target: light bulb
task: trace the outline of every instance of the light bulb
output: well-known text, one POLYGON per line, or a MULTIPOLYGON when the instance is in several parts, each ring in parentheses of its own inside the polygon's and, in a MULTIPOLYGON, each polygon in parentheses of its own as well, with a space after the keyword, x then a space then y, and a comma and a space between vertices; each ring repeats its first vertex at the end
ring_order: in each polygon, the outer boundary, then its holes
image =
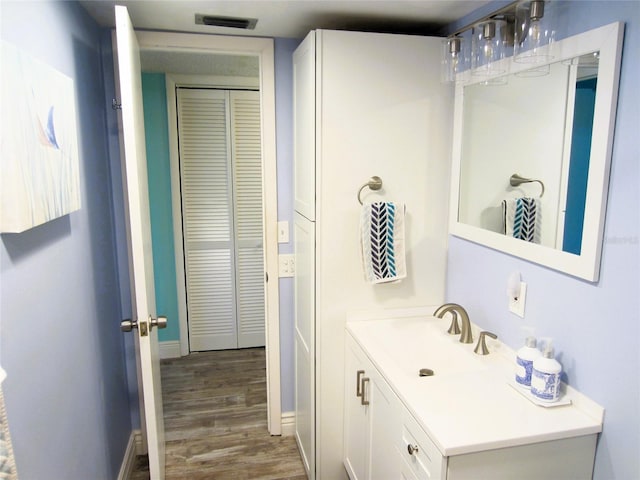
POLYGON ((541 29, 539 21, 537 19, 533 21, 532 22, 529 30, 529 34, 531 38, 531 40, 535 48, 539 47, 541 34, 541 29))
POLYGON ((485 61, 492 61, 493 59, 494 51, 493 46, 490 40, 488 40, 485 44, 484 49, 484 53, 485 61))

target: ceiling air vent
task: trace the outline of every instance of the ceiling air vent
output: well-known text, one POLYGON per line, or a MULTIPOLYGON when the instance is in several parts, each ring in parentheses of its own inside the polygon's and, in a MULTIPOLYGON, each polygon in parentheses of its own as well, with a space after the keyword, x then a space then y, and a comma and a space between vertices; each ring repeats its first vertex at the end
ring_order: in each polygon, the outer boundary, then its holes
POLYGON ((204 25, 215 26, 254 30, 257 23, 257 19, 246 18, 230 17, 195 14, 195 23, 204 25))

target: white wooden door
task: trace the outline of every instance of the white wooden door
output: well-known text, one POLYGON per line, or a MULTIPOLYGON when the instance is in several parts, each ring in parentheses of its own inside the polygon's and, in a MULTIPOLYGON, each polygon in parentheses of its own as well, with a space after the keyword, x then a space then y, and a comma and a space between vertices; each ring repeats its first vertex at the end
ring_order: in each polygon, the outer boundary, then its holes
POLYGON ((310 220, 315 221, 316 195, 316 100, 316 51, 315 32, 310 32, 293 54, 293 63, 294 155, 295 162, 294 171, 294 209, 310 220))
POLYGON ((236 258, 237 322, 238 348, 265 346, 265 292, 264 229, 263 178, 260 109, 260 93, 256 91, 229 91, 229 98, 231 125, 231 138, 233 173, 236 258))
POLYGON ((137 41, 126 7, 115 6, 117 63, 121 109, 121 142, 124 148, 123 171, 127 209, 127 223, 129 246, 129 259, 134 319, 139 327, 132 331, 137 334, 137 340, 144 409, 142 415, 145 420, 150 476, 152 480, 164 479, 164 430, 157 332, 153 320, 156 316, 147 173, 139 49, 137 41))
POLYGON ((189 339, 190 351, 198 351, 265 346, 265 328, 264 271, 262 167, 260 109, 260 94, 256 91, 235 91, 198 88, 178 88, 177 95, 181 193, 189 339))
POLYGON ((367 465, 370 430, 369 425, 369 417, 370 405, 366 404, 367 399, 366 394, 363 390, 366 388, 370 391, 366 378, 370 378, 373 369, 362 351, 351 337, 347 334, 345 352, 345 386, 344 429, 344 445, 343 449, 344 465, 351 480, 365 480, 367 476, 367 465))
POLYGON ((316 435, 315 400, 315 224, 299 213, 294 211, 294 243, 296 272, 294 280, 295 313, 294 344, 295 378, 295 436, 307 474, 310 480, 315 480, 315 441, 316 435))

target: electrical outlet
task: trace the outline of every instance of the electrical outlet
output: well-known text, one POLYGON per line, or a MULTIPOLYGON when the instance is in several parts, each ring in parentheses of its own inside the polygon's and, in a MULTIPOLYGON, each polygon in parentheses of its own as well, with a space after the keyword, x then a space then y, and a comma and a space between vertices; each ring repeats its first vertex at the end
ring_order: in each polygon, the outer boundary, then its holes
POLYGON ((523 282, 520 282, 520 290, 517 298, 509 298, 509 311, 523 318, 524 318, 527 284, 523 282))
POLYGON ((279 277, 293 277, 295 273, 295 269, 294 254, 279 254, 279 277))

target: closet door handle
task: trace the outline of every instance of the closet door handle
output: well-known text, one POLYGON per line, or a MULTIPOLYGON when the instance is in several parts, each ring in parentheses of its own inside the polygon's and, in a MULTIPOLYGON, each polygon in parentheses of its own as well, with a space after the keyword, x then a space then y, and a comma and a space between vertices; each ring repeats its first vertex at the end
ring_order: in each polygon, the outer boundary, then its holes
POLYGON ((363 370, 358 370, 357 372, 356 391, 356 396, 360 398, 363 394, 363 393, 361 389, 361 376, 366 372, 363 370))
POLYGON ((361 405, 367 406, 370 402, 366 398, 366 393, 365 384, 369 383, 370 378, 364 377, 363 377, 361 381, 361 394, 362 392, 361 399, 361 405))

